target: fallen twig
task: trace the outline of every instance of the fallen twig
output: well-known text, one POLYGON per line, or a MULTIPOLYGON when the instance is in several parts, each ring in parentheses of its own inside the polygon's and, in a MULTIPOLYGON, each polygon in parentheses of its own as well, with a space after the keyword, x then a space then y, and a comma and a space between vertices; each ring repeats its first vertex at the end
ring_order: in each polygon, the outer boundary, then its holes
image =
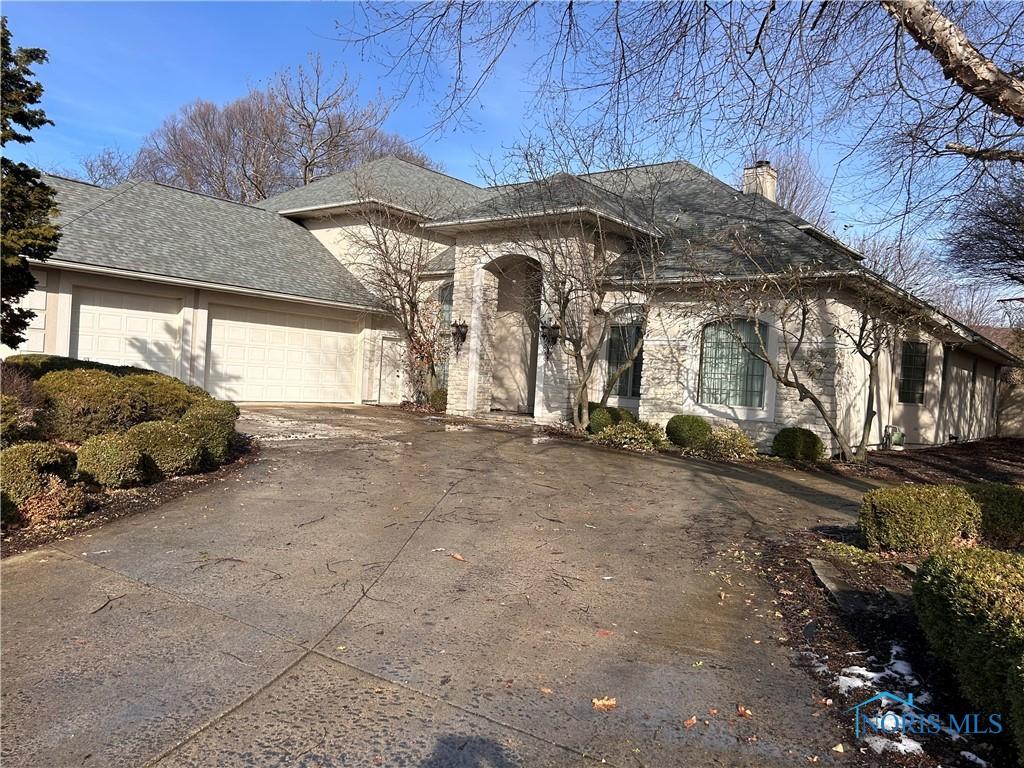
POLYGON ((127 596, 127 593, 123 593, 123 594, 112 597, 108 596, 105 602, 97 608, 91 611, 90 614, 95 614, 102 610, 108 606, 115 601, 122 598, 127 596))
POLYGON ((295 526, 299 528, 308 525, 324 520, 326 516, 326 513, 318 518, 300 523, 295 526))

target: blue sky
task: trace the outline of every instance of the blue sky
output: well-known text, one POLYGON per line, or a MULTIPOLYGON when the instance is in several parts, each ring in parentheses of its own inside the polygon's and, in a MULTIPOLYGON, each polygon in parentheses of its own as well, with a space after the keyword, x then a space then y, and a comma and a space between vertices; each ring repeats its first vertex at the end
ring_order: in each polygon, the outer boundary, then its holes
MULTIPOLYGON (((357 7, 341 3, 60 3, 8 2, 3 4, 15 46, 42 47, 49 52, 50 62, 36 69, 45 90, 43 105, 55 125, 35 132, 33 144, 6 148, 11 157, 50 171, 75 170, 81 158, 113 144, 131 152, 146 134, 183 104, 198 98, 221 103, 234 99, 283 68, 303 63, 308 53, 319 52, 324 60, 344 67, 359 80, 367 99, 380 91, 390 96, 396 87, 380 64, 365 59, 358 48, 341 42, 336 23, 351 17, 357 7)), ((437 93, 413 94, 394 111, 385 127, 411 140, 452 174, 471 180, 477 177, 478 157, 491 156, 519 137, 532 93, 516 67, 519 54, 515 52, 482 95, 481 105, 473 111, 474 127, 448 136, 428 135, 437 93)))

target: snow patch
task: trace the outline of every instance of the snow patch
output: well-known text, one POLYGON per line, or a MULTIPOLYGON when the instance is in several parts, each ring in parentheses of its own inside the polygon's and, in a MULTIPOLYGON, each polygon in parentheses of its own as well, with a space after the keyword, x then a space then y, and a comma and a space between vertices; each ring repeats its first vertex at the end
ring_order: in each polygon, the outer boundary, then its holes
POLYGON ((914 740, 909 738, 904 734, 899 734, 895 739, 891 739, 878 735, 869 735, 864 738, 864 742, 875 752, 879 754, 889 751, 905 755, 922 753, 923 749, 920 743, 914 740))

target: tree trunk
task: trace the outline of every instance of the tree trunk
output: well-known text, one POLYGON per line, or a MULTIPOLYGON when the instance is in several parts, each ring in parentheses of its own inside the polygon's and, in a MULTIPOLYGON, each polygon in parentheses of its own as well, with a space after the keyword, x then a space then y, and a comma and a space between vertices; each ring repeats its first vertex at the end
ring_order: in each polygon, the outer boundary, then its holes
POLYGON ((861 438, 857 449, 855 462, 867 464, 867 447, 871 430, 876 413, 874 409, 875 397, 875 385, 877 370, 877 354, 869 358, 868 385, 868 391, 861 438))

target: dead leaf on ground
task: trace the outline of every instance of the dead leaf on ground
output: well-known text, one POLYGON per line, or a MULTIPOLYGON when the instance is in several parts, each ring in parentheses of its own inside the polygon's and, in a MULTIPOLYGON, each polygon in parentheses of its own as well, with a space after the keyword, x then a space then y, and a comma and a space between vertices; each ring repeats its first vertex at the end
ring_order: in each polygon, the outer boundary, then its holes
POLYGON ((696 715, 694 715, 689 718, 683 722, 684 728, 689 729, 695 725, 697 721, 696 715))
POLYGON ((840 743, 838 744, 832 748, 832 751, 834 751, 838 753, 844 753, 845 751, 844 744, 840 743))
POLYGON ((592 699, 592 706, 594 710, 604 712, 612 711, 617 708, 617 699, 614 697, 601 697, 592 699))
POLYGON ((718 713, 718 709, 716 708, 709 708, 708 713, 711 716, 716 716, 718 713))
POLYGON ((553 693, 553 689, 552 689, 548 687, 543 687, 539 688, 539 690, 542 694, 547 695, 549 695, 553 693))
POLYGON ((454 552, 451 554, 451 558, 460 562, 466 562, 465 558, 459 553, 458 552, 454 552))
POLYGON ((741 717, 748 718, 754 717, 752 711, 747 708, 742 704, 737 704, 737 712, 741 717))
POLYGON ((596 633, 598 637, 610 637, 615 633, 611 630, 605 629, 599 629, 596 633))

